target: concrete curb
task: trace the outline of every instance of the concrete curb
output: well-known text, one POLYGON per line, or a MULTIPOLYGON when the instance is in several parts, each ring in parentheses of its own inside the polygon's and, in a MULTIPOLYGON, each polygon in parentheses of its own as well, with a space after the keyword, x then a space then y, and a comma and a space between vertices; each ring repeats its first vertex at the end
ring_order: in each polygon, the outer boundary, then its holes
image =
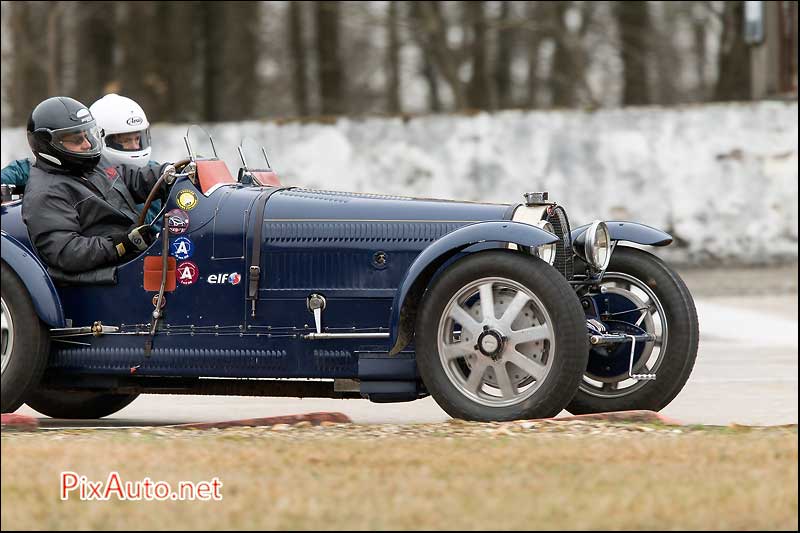
POLYGON ((2 419, 1 426, 2 430, 16 430, 29 431, 38 429, 38 419, 34 417, 25 415, 8 413, 0 415, 2 419))
POLYGON ((587 414, 556 418, 545 419, 552 421, 595 421, 618 422, 657 423, 667 425, 681 426, 685 425, 683 422, 666 417, 654 411, 644 410, 631 410, 625 411, 587 414))
POLYGON ((273 426, 279 424, 293 425, 303 422, 308 422, 312 425, 320 425, 323 423, 336 423, 343 424, 352 423, 352 421, 347 415, 337 412, 317 412, 307 414, 279 416, 262 418, 257 418, 238 420, 203 423, 192 423, 167 426, 162 426, 165 428, 188 429, 203 429, 239 427, 273 426))

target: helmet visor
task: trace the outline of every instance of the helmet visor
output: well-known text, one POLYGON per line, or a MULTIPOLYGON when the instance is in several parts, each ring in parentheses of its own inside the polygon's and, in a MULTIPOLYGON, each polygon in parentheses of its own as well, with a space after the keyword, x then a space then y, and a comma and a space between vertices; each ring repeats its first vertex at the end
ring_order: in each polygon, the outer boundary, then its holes
POLYGON ((107 147, 116 150, 124 152, 138 152, 146 149, 150 147, 150 135, 149 128, 137 131, 121 133, 111 134, 106 135, 104 139, 107 147))
POLYGON ((62 152, 74 155, 90 157, 95 156, 101 152, 101 138, 100 131, 97 127, 95 121, 89 123, 77 126, 50 131, 51 143, 56 149, 62 152))

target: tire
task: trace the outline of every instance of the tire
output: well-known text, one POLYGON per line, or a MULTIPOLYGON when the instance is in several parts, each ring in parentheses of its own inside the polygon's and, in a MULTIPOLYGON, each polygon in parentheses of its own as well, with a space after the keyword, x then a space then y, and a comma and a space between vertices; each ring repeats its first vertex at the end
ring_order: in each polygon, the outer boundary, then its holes
POLYGON ((51 418, 74 419, 99 419, 117 412, 131 403, 137 398, 139 394, 118 394, 103 392, 85 391, 65 391, 50 389, 38 389, 32 393, 26 401, 27 405, 38 412, 51 418))
POLYGON ((2 367, 0 403, 3 413, 11 413, 23 404, 28 393, 37 387, 46 366, 49 353, 50 340, 48 328, 41 322, 35 311, 30 295, 19 277, 6 263, 2 261, 0 274, 2 279, 2 336, 0 349, 3 356, 2 367))
POLYGON ((575 292, 558 272, 540 259, 511 251, 486 251, 470 255, 452 265, 434 281, 425 295, 416 323, 416 358, 421 377, 427 389, 441 407, 454 418, 479 421, 498 421, 552 417, 558 414, 572 398, 585 369, 588 356, 588 341, 584 314, 575 292), (493 318, 483 315, 483 301, 492 302, 493 318), (521 341, 520 335, 529 332, 533 335, 534 328, 539 328, 535 335, 539 340, 521 341), (453 313, 462 318, 464 325, 452 318, 453 313), (448 354, 459 353, 463 354, 446 360, 448 354), (528 301, 515 305, 516 298, 528 301))
POLYGON ((574 414, 579 414, 631 410, 648 410, 659 411, 669 404, 683 388, 691 373, 696 359, 699 341, 699 328, 696 310, 692 297, 680 276, 656 256, 638 249, 627 247, 617 247, 613 254, 605 276, 628 276, 645 285, 654 294, 664 313, 667 329, 666 348, 660 353, 654 367, 646 370, 656 374, 656 380, 639 382, 627 393, 621 392, 618 397, 603 397, 601 391, 589 383, 589 373, 581 383, 567 410, 574 414))

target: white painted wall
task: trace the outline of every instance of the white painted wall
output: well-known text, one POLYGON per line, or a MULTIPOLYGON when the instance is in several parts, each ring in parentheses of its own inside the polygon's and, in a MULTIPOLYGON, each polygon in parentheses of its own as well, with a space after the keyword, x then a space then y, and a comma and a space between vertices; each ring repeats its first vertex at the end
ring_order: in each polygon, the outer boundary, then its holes
MULTIPOLYGON (((503 112, 494 114, 424 116, 406 121, 398 118, 357 120, 342 118, 335 124, 279 124, 267 122, 220 123, 210 126, 218 150, 235 175, 240 163, 235 147, 245 135, 267 146, 270 161, 286 185, 458 199, 519 202, 523 191, 545 190, 569 212, 573 226, 596 218, 636 220, 671 232, 678 242, 658 252, 671 261, 696 264, 721 260, 728 263, 759 264, 798 259, 798 106, 796 102, 762 102, 758 103, 698 105, 674 108, 646 107, 596 111, 503 112)), ((164 161, 185 157, 183 138, 187 125, 158 124, 152 129, 155 160, 164 161)), ((29 155, 23 129, 2 129, 1 163, 29 155)))

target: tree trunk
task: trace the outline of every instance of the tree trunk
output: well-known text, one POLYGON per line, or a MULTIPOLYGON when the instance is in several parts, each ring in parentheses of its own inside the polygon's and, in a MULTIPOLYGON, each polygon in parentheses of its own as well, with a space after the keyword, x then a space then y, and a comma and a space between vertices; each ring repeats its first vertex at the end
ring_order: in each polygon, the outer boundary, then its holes
POLYGON ((423 1, 415 3, 419 11, 420 19, 420 37, 425 40, 427 50, 430 54, 431 60, 450 87, 453 95, 455 109, 465 109, 468 104, 466 89, 459 76, 459 61, 455 54, 450 48, 447 41, 447 34, 448 28, 442 12, 441 3, 437 1, 423 1))
POLYGON ((195 53, 194 44, 200 32, 192 22, 196 9, 192 2, 159 2, 155 14, 154 26, 161 37, 160 48, 168 52, 153 63, 154 75, 163 91, 159 93, 156 107, 144 109, 150 121, 193 122, 200 119, 202 89, 197 78, 198 70, 197 65, 202 57, 195 53))
POLYGON ((577 103, 576 92, 576 87, 580 73, 570 39, 569 30, 565 21, 566 13, 570 7, 570 1, 556 1, 546 4, 550 9, 551 19, 555 30, 552 36, 555 42, 555 51, 550 76, 551 100, 553 106, 567 108, 572 107, 577 103))
POLYGON ((309 100, 307 76, 307 65, 303 35, 303 3, 298 1, 290 1, 288 7, 288 45, 292 60, 292 94, 296 113, 301 116, 309 116, 309 100))
POLYGON ((511 23, 510 8, 511 2, 506 0, 501 3, 501 12, 498 20, 497 41, 497 50, 494 68, 494 79, 497 97, 497 107, 500 109, 506 109, 514 106, 511 68, 516 32, 509 27, 511 23))
POLYGON ((256 70, 260 53, 260 2, 252 1, 229 1, 224 3, 225 11, 225 35, 223 52, 221 93, 223 97, 222 120, 240 120, 252 118, 255 109, 256 97, 260 88, 260 81, 256 70))
POLYGON ((83 51, 78 57, 76 73, 77 84, 74 98, 86 105, 89 106, 105 93, 107 84, 113 80, 114 49, 116 44, 116 27, 113 15, 116 9, 113 2, 79 2, 77 6, 69 7, 78 13, 79 32, 77 38, 77 49, 83 51))
POLYGON ((467 90, 468 105, 474 109, 492 109, 492 98, 488 75, 486 34, 485 1, 470 1, 463 4, 472 28, 471 56, 472 74, 467 90))
POLYGON ((526 105, 530 108, 536 108, 538 104, 538 94, 540 83, 538 71, 540 62, 539 61, 540 48, 543 34, 542 26, 546 25, 546 10, 541 2, 532 1, 527 3, 526 8, 526 17, 528 21, 526 28, 526 36, 525 40, 527 48, 528 65, 527 82, 527 90, 526 105))
POLYGON ((343 66, 340 56, 340 38, 339 34, 340 16, 340 1, 318 1, 314 3, 316 19, 317 41, 317 49, 321 110, 321 114, 340 114, 346 112, 343 85, 344 81, 343 66))
POLYGON ((203 45, 203 80, 204 96, 203 100, 204 120, 210 122, 221 121, 223 112, 222 87, 224 70, 223 65, 223 52, 225 9, 223 3, 211 2, 204 2, 200 5, 202 12, 204 34, 203 45))
POLYGON ((401 98, 400 93, 400 46, 398 22, 398 13, 400 1, 389 1, 387 17, 387 29, 388 37, 386 62, 388 75, 387 82, 388 111, 393 114, 397 114, 402 112, 401 98))
POLYGON ((38 63, 40 59, 38 47, 39 43, 31 34, 32 23, 36 16, 33 12, 36 6, 28 2, 12 2, 8 7, 10 8, 9 25, 12 32, 12 44, 14 53, 10 72, 11 84, 9 88, 9 97, 13 111, 11 120, 14 125, 25 125, 31 112, 36 105, 47 97, 43 90, 47 85, 46 75, 39 67, 38 63))
POLYGON ((648 42, 652 37, 647 4, 643 1, 614 2, 614 13, 619 31, 621 55, 624 73, 623 78, 623 105, 645 105, 650 103, 647 69, 648 61, 648 42))
POLYGON ((53 2, 47 14, 47 41, 48 53, 47 57, 48 73, 48 83, 47 81, 48 94, 52 95, 63 94, 62 84, 63 58, 63 36, 61 24, 62 19, 63 7, 62 2, 53 2))
POLYGON ((421 51, 422 59, 421 71, 427 83, 428 89, 427 97, 428 103, 428 110, 435 112, 439 112, 443 109, 439 93, 438 79, 432 58, 433 53, 431 49, 432 45, 425 27, 426 19, 422 9, 422 2, 416 1, 410 2, 410 18, 411 22, 410 26, 415 40, 421 51))
POLYGON ((705 16, 699 19, 695 18, 692 24, 694 40, 694 56, 696 73, 698 80, 697 90, 695 94, 695 99, 702 102, 708 99, 708 86, 706 72, 707 60, 708 62, 706 41, 708 21, 705 16))
POLYGON ((723 23, 723 31, 721 41, 719 59, 719 74, 714 93, 714 99, 719 101, 742 100, 751 100, 751 69, 750 50, 744 39, 744 1, 731 1, 724 4, 723 23))

